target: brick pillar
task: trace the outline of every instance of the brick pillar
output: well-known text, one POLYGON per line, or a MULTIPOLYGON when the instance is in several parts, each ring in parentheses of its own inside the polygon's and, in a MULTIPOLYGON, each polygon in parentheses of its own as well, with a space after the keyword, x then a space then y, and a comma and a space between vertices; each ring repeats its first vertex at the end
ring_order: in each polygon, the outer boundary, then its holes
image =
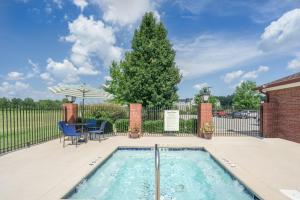
POLYGON ((211 123, 213 122, 212 113, 212 104, 210 103, 202 103, 198 105, 198 121, 197 132, 198 136, 203 137, 203 134, 201 133, 201 129, 204 125, 206 123, 211 123))
POLYGON ((276 137, 278 137, 276 130, 277 124, 276 116, 276 112, 275 105, 271 103, 263 103, 262 108, 263 108, 262 117, 262 131, 263 137, 271 138, 276 137))
POLYGON ((130 126, 129 128, 131 129, 136 126, 140 128, 141 131, 142 129, 142 104, 136 103, 131 103, 130 106, 130 126))
POLYGON ((64 104, 63 105, 64 121, 68 123, 75 123, 77 121, 78 113, 78 104, 68 103, 66 103, 64 104))

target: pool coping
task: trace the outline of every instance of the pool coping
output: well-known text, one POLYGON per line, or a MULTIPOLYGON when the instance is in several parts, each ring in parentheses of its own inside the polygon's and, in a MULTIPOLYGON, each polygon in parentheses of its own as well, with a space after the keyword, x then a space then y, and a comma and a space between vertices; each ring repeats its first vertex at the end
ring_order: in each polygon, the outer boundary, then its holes
MULTIPOLYGON (((224 170, 228 173, 233 180, 237 180, 244 188, 245 192, 252 196, 253 200, 263 200, 263 198, 256 192, 252 189, 233 172, 231 171, 229 167, 223 164, 220 159, 219 159, 203 146, 191 146, 187 147, 183 146, 182 147, 178 146, 167 146, 161 145, 163 146, 159 146, 159 148, 165 148, 172 149, 172 151, 191 150, 201 150, 207 152, 212 159, 224 170)), ((101 161, 97 164, 93 166, 93 169, 92 169, 85 175, 72 187, 60 198, 63 199, 68 199, 75 191, 76 193, 77 186, 81 184, 83 181, 88 179, 104 164, 111 158, 113 154, 117 152, 119 150, 151 150, 155 148, 152 146, 118 146, 101 161)))

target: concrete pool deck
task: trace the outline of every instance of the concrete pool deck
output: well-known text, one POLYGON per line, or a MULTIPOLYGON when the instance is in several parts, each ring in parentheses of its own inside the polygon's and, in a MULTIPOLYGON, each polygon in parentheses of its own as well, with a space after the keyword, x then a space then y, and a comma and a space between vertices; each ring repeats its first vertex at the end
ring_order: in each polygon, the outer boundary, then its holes
POLYGON ((0 157, 0 199, 59 199, 63 196, 86 175, 117 148, 119 146, 152 146, 156 143, 162 146, 189 147, 204 147, 247 186, 264 199, 276 200, 289 199, 280 192, 280 189, 287 189, 300 191, 300 144, 280 139, 270 139, 266 138, 262 139, 253 137, 215 137, 211 140, 206 140, 195 137, 143 137, 139 139, 130 139, 125 136, 112 136, 100 143, 97 141, 90 141, 86 144, 82 144, 76 148, 74 145, 63 148, 59 140, 55 140, 7 154, 0 157), (92 161, 96 163, 91 165, 92 161), (226 162, 229 161, 234 164, 226 162))

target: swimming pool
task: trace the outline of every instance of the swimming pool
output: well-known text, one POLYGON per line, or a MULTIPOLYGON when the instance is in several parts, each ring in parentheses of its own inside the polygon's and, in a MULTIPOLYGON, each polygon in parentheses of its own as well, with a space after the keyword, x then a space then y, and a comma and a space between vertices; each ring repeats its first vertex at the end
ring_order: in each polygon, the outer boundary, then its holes
MULTIPOLYGON (((170 200, 179 199, 196 200, 200 199, 205 200, 243 200, 258 199, 241 184, 236 180, 210 156, 209 152, 199 149, 188 149, 162 148, 160 151, 161 162, 160 171, 161 190, 161 200, 170 200)), ((154 199, 154 150, 150 148, 137 149, 123 148, 119 148, 106 162, 93 172, 93 174, 76 187, 74 191, 66 197, 70 199, 90 199, 113 200, 127 200, 141 199, 150 200, 154 199)))

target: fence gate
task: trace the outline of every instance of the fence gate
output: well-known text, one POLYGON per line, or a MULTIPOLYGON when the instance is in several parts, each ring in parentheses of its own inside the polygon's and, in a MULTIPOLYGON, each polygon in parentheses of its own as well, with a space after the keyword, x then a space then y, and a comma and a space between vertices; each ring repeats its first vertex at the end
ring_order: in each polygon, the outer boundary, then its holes
POLYGON ((152 108, 143 107, 142 112, 142 131, 145 136, 160 136, 165 135, 170 136, 191 136, 197 134, 197 105, 187 104, 185 105, 176 105, 169 107, 150 107, 152 108), (166 110, 179 110, 179 131, 164 131, 164 116, 166 110))
POLYGON ((213 122, 215 127, 215 131, 214 136, 253 136, 257 137, 261 136, 260 129, 260 110, 239 110, 229 109, 226 109, 222 110, 214 110, 213 113, 213 122))

